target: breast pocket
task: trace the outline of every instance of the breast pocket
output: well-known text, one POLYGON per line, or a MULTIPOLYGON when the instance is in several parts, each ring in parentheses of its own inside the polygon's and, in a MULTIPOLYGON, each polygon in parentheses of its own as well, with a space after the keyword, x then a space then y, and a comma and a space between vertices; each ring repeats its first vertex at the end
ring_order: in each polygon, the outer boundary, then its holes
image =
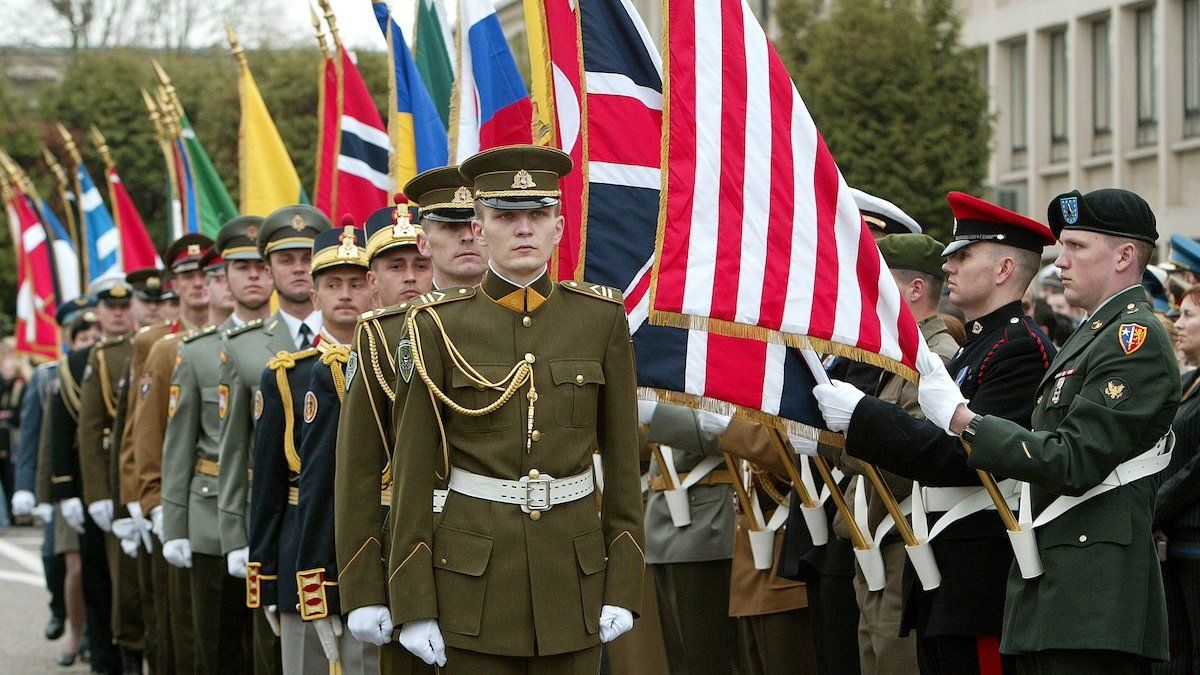
MULTIPOLYGON (((472 410, 479 410, 491 405, 501 398, 503 392, 480 384, 456 368, 452 373, 451 382, 452 389, 450 396, 459 405, 472 410)), ((466 431, 477 432, 504 431, 511 427, 513 418, 519 408, 518 396, 524 396, 523 389, 499 409, 485 415, 455 413, 466 431)), ((474 366, 476 372, 489 382, 498 382, 504 379, 512 369, 512 365, 483 364, 474 366)))
POLYGON ((599 361, 580 359, 556 359, 549 362, 554 389, 556 422, 561 426, 572 427, 588 427, 596 425, 596 412, 599 389, 605 382, 603 370, 599 361))

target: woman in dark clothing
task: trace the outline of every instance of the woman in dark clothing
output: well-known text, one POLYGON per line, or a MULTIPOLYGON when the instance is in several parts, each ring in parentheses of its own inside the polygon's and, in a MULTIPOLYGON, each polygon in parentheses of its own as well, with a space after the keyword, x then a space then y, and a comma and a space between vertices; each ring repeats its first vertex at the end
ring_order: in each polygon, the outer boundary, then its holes
MULTIPOLYGON (((1161 553, 1165 545, 1164 582, 1168 605, 1172 661, 1155 667, 1157 673, 1200 673, 1200 370, 1192 370, 1183 376, 1181 402, 1172 426, 1177 438, 1169 466, 1163 473, 1157 499, 1155 534, 1161 553)), ((1200 356, 1200 286, 1185 294, 1180 308, 1181 314, 1176 325, 1180 349, 1192 360, 1200 356)))

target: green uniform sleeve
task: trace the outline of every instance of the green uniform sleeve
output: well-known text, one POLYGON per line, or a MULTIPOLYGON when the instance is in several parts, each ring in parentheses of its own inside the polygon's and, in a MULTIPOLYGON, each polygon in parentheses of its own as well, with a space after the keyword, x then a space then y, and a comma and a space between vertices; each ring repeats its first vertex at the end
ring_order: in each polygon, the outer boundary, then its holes
POLYGON ((225 553, 247 546, 247 527, 246 514, 249 486, 248 472, 252 438, 250 389, 245 384, 232 354, 233 344, 227 339, 223 339, 222 349, 229 355, 220 366, 220 390, 224 400, 220 437, 220 464, 218 482, 218 503, 221 551, 225 553))
POLYGON ((191 351, 186 344, 180 346, 181 361, 174 371, 171 382, 171 394, 175 400, 174 409, 169 412, 163 444, 162 477, 163 526, 164 540, 183 539, 188 537, 189 492, 196 447, 199 439, 203 401, 195 376, 196 363, 190 361, 191 351))

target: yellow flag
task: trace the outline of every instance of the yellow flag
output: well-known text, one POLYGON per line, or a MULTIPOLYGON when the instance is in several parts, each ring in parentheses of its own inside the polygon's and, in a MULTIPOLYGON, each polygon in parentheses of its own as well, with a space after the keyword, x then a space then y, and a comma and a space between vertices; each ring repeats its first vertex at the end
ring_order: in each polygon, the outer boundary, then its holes
POLYGON ((282 206, 309 201, 303 193, 299 176, 263 100, 248 66, 243 62, 240 66, 239 90, 241 106, 239 140, 240 214, 266 216, 282 206))
POLYGON ((543 0, 523 0, 531 68, 531 98, 533 110, 532 129, 532 138, 535 145, 556 146, 555 133, 555 105, 553 91, 552 66, 546 32, 546 23, 543 0))

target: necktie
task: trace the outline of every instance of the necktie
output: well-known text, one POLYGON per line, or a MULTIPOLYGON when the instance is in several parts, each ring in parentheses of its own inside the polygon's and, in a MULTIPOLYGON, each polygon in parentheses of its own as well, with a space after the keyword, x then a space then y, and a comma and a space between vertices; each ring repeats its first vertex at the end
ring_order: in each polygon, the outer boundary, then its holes
POLYGON ((311 348, 312 344, 311 338, 312 332, 307 323, 301 323, 299 330, 299 335, 301 339, 300 350, 311 348))

